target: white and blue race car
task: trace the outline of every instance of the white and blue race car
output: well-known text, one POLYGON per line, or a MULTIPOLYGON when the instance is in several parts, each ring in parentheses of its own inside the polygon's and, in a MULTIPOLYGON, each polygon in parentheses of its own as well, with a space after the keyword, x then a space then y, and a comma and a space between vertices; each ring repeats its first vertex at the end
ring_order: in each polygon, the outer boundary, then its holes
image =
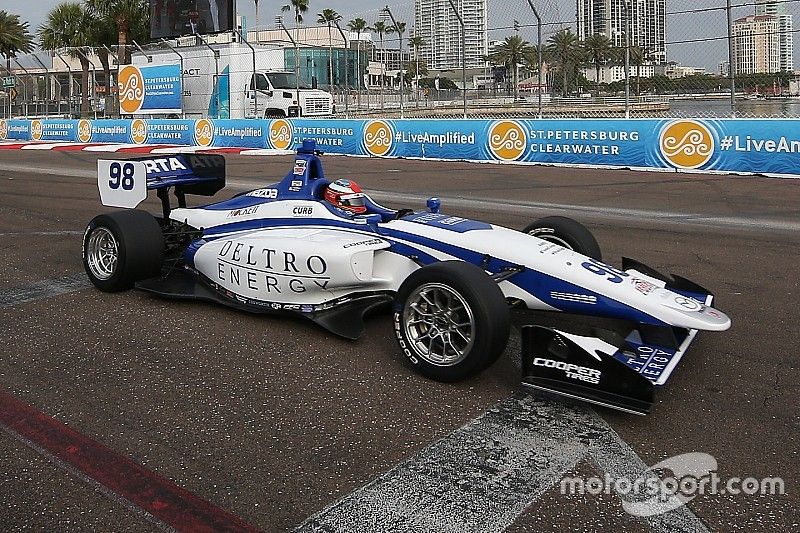
POLYGON ((225 186, 225 159, 219 155, 185 154, 98 162, 98 184, 103 204, 127 209, 97 216, 89 223, 82 242, 85 270, 95 287, 110 293, 135 287, 164 297, 212 301, 247 311, 290 313, 310 319, 335 334, 354 339, 362 334, 364 313, 391 306, 397 342, 408 361, 423 375, 440 381, 462 381, 492 364, 503 353, 510 331, 510 309, 546 310, 617 319, 628 326, 622 333, 600 330, 592 337, 532 325, 522 328, 523 385, 636 413, 646 413, 653 401, 653 387, 664 384, 698 330, 722 331, 731 327, 729 317, 711 306, 712 293, 680 276, 668 277, 627 258, 620 269, 603 262, 597 242, 586 228, 569 218, 546 217, 519 231, 439 212, 440 201, 429 198, 427 211, 392 210, 365 198, 367 212, 359 216, 337 208, 322 199, 328 183, 313 142, 307 140, 299 150, 291 172, 277 183, 204 206, 186 208, 186 194, 212 196, 225 186), (135 208, 146 198, 148 190, 155 190, 163 206, 160 218, 135 208))

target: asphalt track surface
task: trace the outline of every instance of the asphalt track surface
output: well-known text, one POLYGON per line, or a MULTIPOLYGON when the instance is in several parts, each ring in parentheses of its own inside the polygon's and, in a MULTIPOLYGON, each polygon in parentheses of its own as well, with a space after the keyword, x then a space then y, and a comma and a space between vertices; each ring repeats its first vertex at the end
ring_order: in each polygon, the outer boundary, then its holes
MULTIPOLYGON (((718 307, 733 317, 730 332, 700 334, 646 418, 556 401, 520 390, 518 343, 514 342, 501 360, 478 377, 452 386, 428 381, 413 373, 397 351, 388 316, 369 319, 365 336, 354 342, 338 339, 303 321, 243 314, 218 306, 164 301, 139 293, 105 294, 88 287, 82 273, 80 242, 85 223, 101 211, 94 177, 95 153, 0 151, 0 416, 7 410, 0 439, 0 530, 143 531, 166 528, 165 523, 97 480, 105 473, 72 467, 8 426, 23 419, 21 402, 111 454, 109 471, 124 464, 147 472, 259 530, 357 531, 602 531, 615 527, 633 531, 784 531, 800 529, 800 394, 797 334, 800 260, 800 180, 334 157, 324 158, 328 177, 351 177, 392 207, 423 207, 426 195, 442 197, 445 212, 518 228, 548 213, 572 216, 592 227, 610 263, 625 255, 699 282, 716 292, 718 307), (648 519, 627 515, 616 495, 561 495, 558 483, 563 476, 635 476, 646 466, 686 452, 705 452, 717 458, 719 478, 780 476, 785 482, 785 495, 700 495, 679 511, 648 519)), ((290 168, 292 157, 228 156, 229 185, 218 197, 278 181, 290 168)), ((577 319, 540 315, 514 317, 517 324, 577 319)))

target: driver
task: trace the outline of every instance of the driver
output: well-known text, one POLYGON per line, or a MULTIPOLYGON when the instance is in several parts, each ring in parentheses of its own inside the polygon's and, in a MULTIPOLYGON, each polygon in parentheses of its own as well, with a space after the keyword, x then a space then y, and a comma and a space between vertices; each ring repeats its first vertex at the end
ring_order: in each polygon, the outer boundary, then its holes
POLYGON ((367 209, 365 202, 365 195, 360 187, 356 182, 346 179, 339 179, 328 185, 324 193, 324 199, 335 207, 354 214, 362 214, 366 213, 367 209))

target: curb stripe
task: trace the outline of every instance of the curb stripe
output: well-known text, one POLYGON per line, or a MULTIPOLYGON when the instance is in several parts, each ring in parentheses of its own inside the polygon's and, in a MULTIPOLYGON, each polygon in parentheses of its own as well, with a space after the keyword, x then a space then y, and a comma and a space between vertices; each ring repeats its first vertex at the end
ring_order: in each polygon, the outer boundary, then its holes
POLYGON ((0 427, 10 434, 59 465, 66 464, 79 472, 81 476, 99 484, 123 499, 137 510, 163 523, 160 529, 173 528, 179 531, 199 532, 204 531, 253 532, 257 530, 239 518, 173 483, 60 422, 13 397, 4 391, 0 391, 0 427))

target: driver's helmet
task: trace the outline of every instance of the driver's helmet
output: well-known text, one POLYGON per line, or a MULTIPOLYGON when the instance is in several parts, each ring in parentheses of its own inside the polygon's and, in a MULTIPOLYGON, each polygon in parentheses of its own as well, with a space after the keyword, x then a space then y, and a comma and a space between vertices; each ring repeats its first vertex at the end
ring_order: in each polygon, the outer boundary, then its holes
POLYGON ((360 187, 356 182, 346 179, 339 179, 328 185, 326 189, 324 195, 325 200, 336 207, 352 213, 361 214, 365 213, 367 210, 365 203, 365 195, 360 187))

